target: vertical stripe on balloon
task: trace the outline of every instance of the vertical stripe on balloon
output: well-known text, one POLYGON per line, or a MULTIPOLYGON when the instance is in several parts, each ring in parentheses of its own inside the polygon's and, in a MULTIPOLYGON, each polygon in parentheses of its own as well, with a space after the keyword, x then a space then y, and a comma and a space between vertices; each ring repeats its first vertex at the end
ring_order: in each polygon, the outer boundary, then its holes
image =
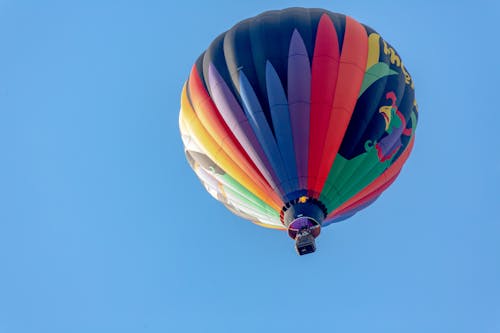
POLYGON ((312 188, 313 192, 321 193, 329 172, 342 142, 345 133, 354 110, 365 72, 368 53, 368 38, 365 28, 359 23, 350 17, 346 17, 346 22, 344 38, 338 71, 338 75, 331 113, 328 124, 323 153, 322 152, 323 159, 317 174, 316 181, 312 188))
MULTIPOLYGON (((272 119, 276 141, 284 166, 286 173, 286 178, 291 187, 291 192, 299 190, 294 144, 287 98, 279 77, 269 60, 266 64, 266 85, 272 119)), ((288 198, 285 200, 291 200, 294 198, 288 198)))
POLYGON ((295 28, 290 42, 288 60, 288 101, 294 148, 295 150, 296 163, 300 190, 307 190, 308 160, 309 137, 311 94, 311 71, 310 62, 304 41, 297 30, 295 28))
POLYGON ((327 137, 327 133, 330 129, 330 124, 331 110, 337 85, 337 80, 340 60, 339 47, 336 30, 331 20, 328 15, 323 14, 318 25, 312 62, 311 87, 311 104, 309 134, 308 183, 307 187, 311 196, 318 197, 321 191, 316 187, 324 159, 325 141, 327 137))

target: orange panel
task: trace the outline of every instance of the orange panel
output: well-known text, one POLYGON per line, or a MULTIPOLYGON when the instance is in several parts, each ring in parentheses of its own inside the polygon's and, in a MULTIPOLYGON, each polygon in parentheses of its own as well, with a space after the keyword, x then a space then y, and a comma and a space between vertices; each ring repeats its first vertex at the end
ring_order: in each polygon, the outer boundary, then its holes
POLYGON ((339 68, 336 88, 330 115, 327 134, 320 167, 315 184, 312 190, 317 193, 321 193, 333 163, 341 144, 356 104, 364 76, 368 54, 368 37, 365 28, 359 23, 350 17, 346 17, 346 25, 343 45, 339 68))

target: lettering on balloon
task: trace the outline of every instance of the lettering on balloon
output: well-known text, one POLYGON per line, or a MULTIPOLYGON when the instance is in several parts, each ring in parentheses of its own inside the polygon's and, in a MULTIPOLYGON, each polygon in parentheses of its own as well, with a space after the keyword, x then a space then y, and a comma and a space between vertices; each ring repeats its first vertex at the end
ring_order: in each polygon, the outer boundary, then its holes
POLYGON ((390 58, 390 63, 401 69, 405 77, 405 83, 410 85, 411 88, 414 89, 414 83, 410 75, 407 71, 401 59, 394 49, 387 44, 385 40, 383 42, 383 48, 384 54, 388 55, 390 58))

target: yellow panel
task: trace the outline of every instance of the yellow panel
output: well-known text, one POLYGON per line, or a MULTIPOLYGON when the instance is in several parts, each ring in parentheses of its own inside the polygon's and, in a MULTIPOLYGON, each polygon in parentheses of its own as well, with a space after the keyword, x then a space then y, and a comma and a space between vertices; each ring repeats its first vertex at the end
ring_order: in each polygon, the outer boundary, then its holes
POLYGON ((368 42, 369 46, 368 51, 368 56, 366 68, 368 70, 370 67, 379 62, 380 50, 380 46, 379 41, 381 36, 375 33, 373 33, 369 35, 368 42))

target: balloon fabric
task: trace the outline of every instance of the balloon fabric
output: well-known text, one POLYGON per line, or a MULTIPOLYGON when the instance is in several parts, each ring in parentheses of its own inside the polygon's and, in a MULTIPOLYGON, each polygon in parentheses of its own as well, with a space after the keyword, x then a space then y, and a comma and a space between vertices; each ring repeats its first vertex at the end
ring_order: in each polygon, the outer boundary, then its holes
MULTIPOLYGON (((348 16, 319 9, 292 8, 267 12, 241 22, 215 39, 194 64, 181 96, 180 129, 186 155, 190 165, 209 193, 234 213, 261 226, 284 230, 300 244, 310 244, 307 240, 318 236, 322 227, 344 220, 371 204, 394 182, 413 147, 418 116, 413 81, 396 50, 374 30, 348 16)), ((296 245, 300 254, 314 252, 315 248, 304 245, 304 253, 296 245)))

